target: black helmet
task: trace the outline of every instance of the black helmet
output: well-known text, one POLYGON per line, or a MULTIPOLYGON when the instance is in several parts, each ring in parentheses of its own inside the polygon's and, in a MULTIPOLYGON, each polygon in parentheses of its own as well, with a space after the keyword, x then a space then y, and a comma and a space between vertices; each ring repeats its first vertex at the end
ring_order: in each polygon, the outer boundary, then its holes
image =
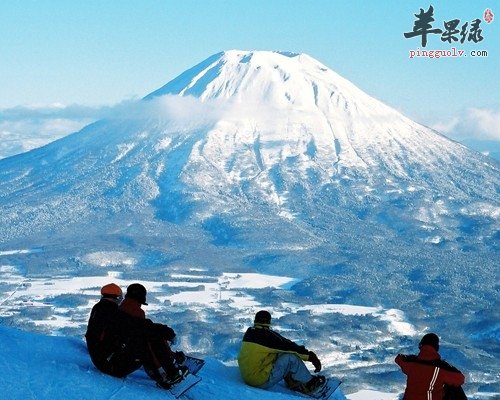
POLYGON ((130 298, 135 300, 144 305, 149 305, 146 301, 146 296, 147 292, 145 287, 139 283, 135 283, 128 286, 125 298, 130 298))
POLYGON ((424 345, 429 345, 433 347, 436 351, 439 351, 439 337, 434 333, 429 333, 425 335, 424 335, 421 340, 419 344, 419 348, 420 347, 424 345))
POLYGON ((262 311, 257 312, 254 319, 254 323, 257 324, 266 326, 270 326, 271 324, 271 315, 268 311, 264 310, 260 310, 262 311))

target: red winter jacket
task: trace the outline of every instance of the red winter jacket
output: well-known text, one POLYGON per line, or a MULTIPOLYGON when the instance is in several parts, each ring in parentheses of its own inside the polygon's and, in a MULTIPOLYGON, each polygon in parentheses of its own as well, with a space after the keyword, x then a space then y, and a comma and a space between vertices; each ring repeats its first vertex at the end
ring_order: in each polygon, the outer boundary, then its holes
POLYGON ((407 375, 407 381, 405 393, 403 399, 406 400, 442 400, 444 395, 443 385, 460 386, 464 383, 464 375, 457 369, 445 362, 441 360, 439 353, 431 346, 427 345, 423 345, 418 356, 411 355, 407 356, 399 354, 394 361, 401 367, 403 373, 407 375))
POLYGON ((126 298, 120 303, 119 310, 133 317, 144 320, 148 321, 151 325, 146 333, 147 335, 151 336, 158 336, 165 339, 169 341, 173 341, 175 337, 175 333, 174 330, 166 325, 158 323, 154 323, 150 320, 145 318, 145 311, 141 307, 141 303, 131 298, 126 298))
POLYGON ((141 304, 137 301, 135 299, 129 298, 125 298, 121 303, 119 307, 120 310, 134 317, 138 318, 145 319, 145 313, 143 309, 141 308, 141 304))

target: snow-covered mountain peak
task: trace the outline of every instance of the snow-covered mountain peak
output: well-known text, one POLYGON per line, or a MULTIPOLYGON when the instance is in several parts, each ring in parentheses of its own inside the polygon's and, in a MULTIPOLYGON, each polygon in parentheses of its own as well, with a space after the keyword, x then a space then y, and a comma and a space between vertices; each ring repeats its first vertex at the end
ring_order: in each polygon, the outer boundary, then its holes
POLYGON ((390 175, 407 176, 408 170, 392 152, 412 153, 410 157, 419 159, 419 163, 433 163, 443 152, 441 147, 452 144, 431 131, 413 122, 395 110, 366 94, 350 82, 308 55, 287 52, 230 50, 213 55, 185 72, 145 98, 150 101, 166 95, 194 97, 202 101, 225 105, 225 112, 218 116, 216 126, 207 136, 207 142, 215 141, 214 146, 204 146, 204 157, 213 160, 213 154, 207 154, 210 149, 223 154, 243 154, 250 143, 262 159, 257 169, 265 169, 287 158, 298 156, 302 165, 296 170, 319 166, 319 175, 326 171, 326 181, 342 167, 355 168, 365 171, 371 167, 381 165, 388 167, 390 175))
POLYGON ((365 94, 349 82, 315 59, 307 55, 287 52, 230 50, 213 55, 187 71, 145 98, 149 99, 167 94, 198 97, 203 100, 212 99, 230 99, 240 102, 261 102, 280 107, 291 106, 296 109, 310 110, 318 107, 327 114, 339 107, 355 111, 363 107, 363 111, 372 113, 374 106, 379 113, 384 108, 381 103, 365 94))

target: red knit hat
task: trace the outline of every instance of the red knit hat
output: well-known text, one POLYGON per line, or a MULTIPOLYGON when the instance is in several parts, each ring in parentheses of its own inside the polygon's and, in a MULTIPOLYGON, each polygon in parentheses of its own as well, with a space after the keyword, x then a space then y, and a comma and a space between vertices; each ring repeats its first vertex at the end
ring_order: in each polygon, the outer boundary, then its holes
POLYGON ((111 283, 106 285, 101 288, 101 295, 107 297, 121 297, 123 293, 122 292, 121 288, 117 285, 113 283, 111 283))

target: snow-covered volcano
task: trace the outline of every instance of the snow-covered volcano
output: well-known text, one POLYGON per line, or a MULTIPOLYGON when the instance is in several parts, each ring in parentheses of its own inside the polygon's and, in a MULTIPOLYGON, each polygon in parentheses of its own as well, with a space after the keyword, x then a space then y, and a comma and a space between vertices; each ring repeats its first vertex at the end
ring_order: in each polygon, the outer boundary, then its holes
POLYGON ((302 223, 310 231, 322 225, 338 230, 348 218, 350 224, 362 225, 366 222, 387 225, 393 230, 436 243, 454 242, 466 233, 471 218, 480 220, 483 242, 497 228, 498 206, 498 164, 412 121, 361 91, 349 82, 306 54, 229 51, 214 55, 181 75, 137 104, 126 107, 115 116, 86 127, 82 131, 42 148, 1 162, 0 187, 2 242, 21 239, 32 233, 60 230, 62 225, 86 223, 98 219, 108 221, 117 216, 119 221, 130 223, 137 215, 142 225, 164 221, 175 223, 197 223, 215 237, 216 242, 231 242, 237 239, 238 227, 246 220, 266 220, 279 216, 284 225, 302 223), (181 101, 177 96, 193 96, 181 101))

